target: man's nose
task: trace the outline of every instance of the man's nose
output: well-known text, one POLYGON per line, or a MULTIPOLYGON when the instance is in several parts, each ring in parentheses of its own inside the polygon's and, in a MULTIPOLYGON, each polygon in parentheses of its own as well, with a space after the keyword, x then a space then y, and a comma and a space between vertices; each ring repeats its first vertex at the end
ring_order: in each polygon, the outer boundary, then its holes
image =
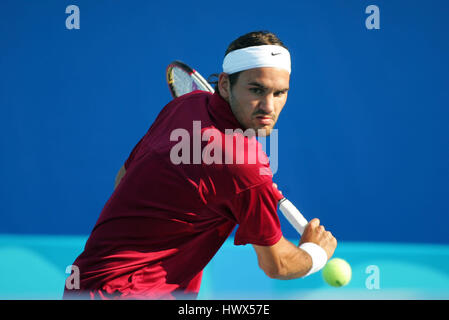
POLYGON ((273 94, 268 94, 266 95, 265 95, 260 104, 260 109, 264 111, 266 114, 270 114, 270 115, 274 113, 274 98, 273 94))

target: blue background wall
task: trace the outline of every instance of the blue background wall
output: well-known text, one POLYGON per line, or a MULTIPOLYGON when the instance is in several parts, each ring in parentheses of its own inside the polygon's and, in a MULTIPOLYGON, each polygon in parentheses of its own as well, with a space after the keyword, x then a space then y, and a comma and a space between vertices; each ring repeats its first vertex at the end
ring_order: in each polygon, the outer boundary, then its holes
MULTIPOLYGON (((277 33, 292 52, 293 70, 289 99, 279 121, 279 169, 274 178, 280 188, 308 218, 316 217, 341 240, 449 243, 447 228, 449 221, 449 49, 447 16, 449 9, 449 1, 264 1, 189 2, 111 1, 2 1, 0 5, 0 233, 25 234, 88 234, 112 191, 115 175, 134 145, 146 131, 164 105, 171 99, 164 79, 165 67, 171 60, 180 59, 192 65, 205 75, 220 71, 224 51, 232 40, 249 31, 267 29, 277 33), (79 5, 81 13, 81 29, 67 30, 65 8, 71 4, 79 5), (380 30, 367 30, 365 9, 370 3, 380 7, 380 30)), ((294 235, 293 229, 282 219, 286 235, 294 235)))

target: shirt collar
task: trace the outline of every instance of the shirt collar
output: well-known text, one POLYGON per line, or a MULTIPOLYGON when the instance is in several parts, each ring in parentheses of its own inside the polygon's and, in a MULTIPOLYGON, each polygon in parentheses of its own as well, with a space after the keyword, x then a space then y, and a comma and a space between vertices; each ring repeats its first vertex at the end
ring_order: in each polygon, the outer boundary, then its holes
POLYGON ((222 98, 218 92, 215 92, 210 99, 208 105, 208 111, 211 118, 215 125, 219 130, 224 132, 225 129, 230 129, 234 130, 239 128, 243 130, 243 128, 235 117, 228 102, 222 98))

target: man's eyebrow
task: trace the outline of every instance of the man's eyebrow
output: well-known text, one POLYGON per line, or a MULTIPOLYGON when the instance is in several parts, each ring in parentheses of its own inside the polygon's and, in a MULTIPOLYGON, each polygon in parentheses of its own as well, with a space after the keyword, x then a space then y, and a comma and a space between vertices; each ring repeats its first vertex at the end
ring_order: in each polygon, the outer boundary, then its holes
POLYGON ((257 82, 252 82, 248 83, 248 85, 252 85, 258 87, 262 89, 267 89, 266 87, 261 84, 257 82))
MULTIPOLYGON (((257 82, 251 82, 247 84, 250 85, 255 86, 257 87, 265 90, 266 89, 268 88, 266 87, 261 84, 257 82)), ((288 86, 287 88, 284 88, 280 90, 276 90, 276 91, 280 91, 285 92, 289 90, 288 86)))

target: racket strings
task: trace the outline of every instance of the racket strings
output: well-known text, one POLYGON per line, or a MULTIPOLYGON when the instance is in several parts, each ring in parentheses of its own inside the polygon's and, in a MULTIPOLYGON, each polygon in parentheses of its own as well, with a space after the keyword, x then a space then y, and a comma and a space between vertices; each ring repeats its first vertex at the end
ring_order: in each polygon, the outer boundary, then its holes
POLYGON ((173 76, 173 87, 177 96, 183 95, 192 91, 193 87, 193 80, 190 74, 189 74, 183 70, 178 68, 173 68, 172 72, 173 76))
POLYGON ((171 70, 172 76, 172 82, 173 80, 172 86, 176 96, 180 96, 191 92, 196 90, 200 90, 204 91, 213 92, 206 81, 202 81, 196 77, 194 73, 189 73, 182 69, 177 67, 176 67, 171 70))

